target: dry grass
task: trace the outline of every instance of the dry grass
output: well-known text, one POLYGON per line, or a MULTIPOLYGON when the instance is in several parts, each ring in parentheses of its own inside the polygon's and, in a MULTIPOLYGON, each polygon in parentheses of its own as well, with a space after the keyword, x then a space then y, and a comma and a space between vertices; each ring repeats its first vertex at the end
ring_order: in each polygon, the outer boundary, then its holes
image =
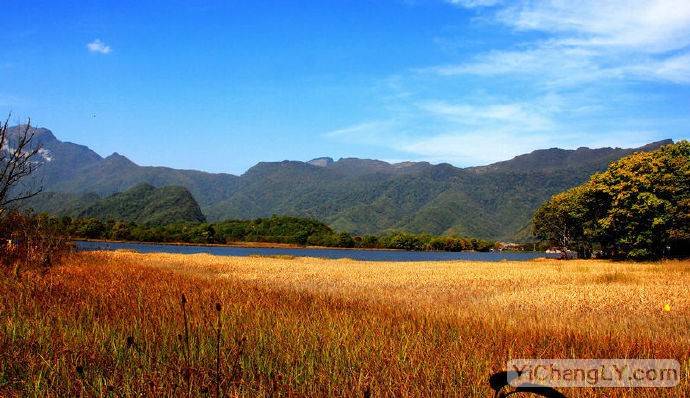
POLYGON ((300 258, 228 257, 106 252, 83 254, 46 275, 28 274, 21 282, 0 278, 0 396, 26 395, 181 396, 215 396, 217 314, 214 303, 222 303, 221 390, 228 395, 256 396, 261 395, 360 396, 369 389, 373 396, 449 396, 486 397, 491 395, 486 380, 491 373, 502 369, 508 359, 520 357, 561 358, 678 358, 685 369, 681 386, 674 389, 574 389, 563 391, 570 397, 689 397, 690 389, 687 379, 690 351, 690 261, 642 264, 595 261, 469 262, 384 263, 300 258), (186 294, 190 336, 188 360, 180 295, 186 294), (671 312, 662 311, 664 304, 671 304, 671 312))

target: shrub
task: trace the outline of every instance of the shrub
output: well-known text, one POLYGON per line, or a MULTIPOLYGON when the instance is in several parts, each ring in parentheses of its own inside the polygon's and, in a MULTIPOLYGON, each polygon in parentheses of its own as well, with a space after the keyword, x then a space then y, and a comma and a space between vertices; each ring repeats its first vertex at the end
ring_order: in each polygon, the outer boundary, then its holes
POLYGON ((17 278, 22 270, 31 269, 46 269, 60 262, 66 254, 72 251, 72 246, 63 231, 63 227, 59 219, 43 215, 37 215, 15 211, 11 211, 0 215, 0 264, 4 271, 12 270, 17 278))

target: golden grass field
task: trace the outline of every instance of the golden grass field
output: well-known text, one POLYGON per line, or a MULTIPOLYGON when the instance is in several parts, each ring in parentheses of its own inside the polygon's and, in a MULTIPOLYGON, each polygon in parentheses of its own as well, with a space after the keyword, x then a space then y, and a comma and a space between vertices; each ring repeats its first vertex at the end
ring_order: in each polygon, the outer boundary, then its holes
POLYGON ((568 397, 690 397, 690 260, 643 264, 601 261, 455 262, 386 263, 304 258, 230 257, 199 255, 138 254, 130 252, 95 252, 79 254, 45 274, 26 272, 20 280, 0 276, 0 396, 215 396, 218 383, 223 396, 409 396, 492 397, 487 378, 494 372, 502 370, 510 358, 674 358, 680 360, 683 370, 681 386, 671 389, 562 389, 568 397), (217 345, 218 313, 214 305, 220 302, 221 344, 217 345), (181 294, 187 302, 182 312, 181 294), (188 317, 188 335, 183 331, 188 317), (220 346, 219 373, 216 368, 220 346))

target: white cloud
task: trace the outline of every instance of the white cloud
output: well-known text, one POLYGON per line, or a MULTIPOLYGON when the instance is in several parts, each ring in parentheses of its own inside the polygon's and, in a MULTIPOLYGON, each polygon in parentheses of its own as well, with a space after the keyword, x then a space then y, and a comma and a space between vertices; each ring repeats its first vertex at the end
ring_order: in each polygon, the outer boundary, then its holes
POLYGON ((534 78, 537 85, 548 87, 567 85, 575 85, 598 80, 661 80, 673 83, 686 84, 690 82, 690 2, 686 0, 625 1, 621 0, 568 2, 553 0, 541 2, 522 1, 510 6, 501 7, 494 15, 495 21, 518 30, 539 31, 549 36, 545 39, 523 43, 515 50, 492 51, 476 55, 473 59, 460 64, 438 66, 430 69, 441 76, 470 75, 486 76, 499 75, 513 75, 534 78))
POLYGON ((657 57, 628 55, 620 58, 609 57, 585 48, 569 47, 561 47, 550 45, 542 46, 522 51, 496 51, 479 55, 472 62, 456 65, 444 65, 427 69, 441 76, 454 76, 465 75, 488 76, 508 75, 533 79, 533 85, 544 87, 574 86, 599 80, 622 81, 627 79, 663 81, 680 84, 690 84, 690 52, 680 53, 664 57, 657 57))
MULTIPOLYGON (((546 133, 520 131, 518 134, 510 129, 480 129, 475 131, 463 132, 449 132, 401 144, 395 149, 406 152, 419 159, 435 163, 448 162, 461 166, 484 165, 510 159, 516 156, 530 152, 534 150, 554 147, 573 149, 582 146, 581 135, 577 131, 567 132, 562 132, 558 135, 546 133)), ((620 147, 623 142, 625 147, 638 147, 659 139, 659 133, 654 131, 623 130, 610 132, 604 136, 596 137, 591 137, 585 145, 592 148, 609 147, 620 147)))
POLYGON ((398 123, 392 120, 380 120, 376 121, 370 121, 327 132, 324 135, 325 137, 339 141, 350 143, 358 143, 372 145, 386 146, 390 139, 395 133, 398 123))
MULTIPOLYGON (((399 161, 405 160, 426 161, 434 163, 450 163, 460 167, 482 165, 510 159, 516 156, 535 150, 556 147, 572 150, 584 145, 593 148, 608 147, 638 147, 656 140, 668 137, 655 130, 610 130, 603 134, 593 134, 589 131, 582 131, 575 126, 554 125, 551 129, 538 125, 523 124, 518 118, 513 120, 506 116, 514 111, 494 113, 495 106, 489 106, 484 109, 477 107, 478 112, 489 115, 481 124, 478 119, 468 124, 449 121, 442 126, 427 130, 417 128, 409 124, 367 122, 338 130, 337 134, 330 134, 330 138, 351 144, 356 143, 363 145, 385 148, 399 154, 395 159, 399 161)), ((454 116, 466 113, 464 108, 461 112, 453 112, 454 116)))
POLYGON ((687 53, 671 56, 659 61, 649 61, 629 68, 629 73, 636 73, 642 76, 651 77, 656 77, 657 79, 680 84, 690 84, 690 52, 687 53))
POLYGON ((521 102, 480 104, 466 103, 451 103, 443 101, 432 101, 419 104, 420 109, 426 113, 422 118, 441 119, 446 123, 436 123, 436 128, 427 135, 408 135, 404 141, 398 141, 395 147, 398 150, 432 162, 450 162, 460 165, 478 165, 508 159, 531 150, 553 144, 552 132, 559 128, 553 119, 562 112, 559 97, 546 96, 533 101, 521 102))
POLYGON ((491 7, 501 3, 503 0, 447 0, 448 3, 458 6, 468 8, 491 7))
POLYGON ((87 48, 91 53, 109 54, 112 50, 110 46, 105 44, 104 42, 99 39, 96 39, 86 45, 87 48))
POLYGON ((523 134, 517 140, 514 132, 478 130, 470 132, 449 132, 426 138, 422 138, 413 142, 400 145, 397 149, 411 154, 418 158, 435 163, 446 162, 461 166, 476 165, 483 165, 511 158, 538 148, 548 147, 551 143, 547 135, 532 134, 528 135, 523 134))
POLYGON ((464 104, 452 104, 441 101, 433 101, 422 104, 421 108, 434 115, 444 117, 456 124, 470 126, 484 126, 496 124, 507 125, 513 125, 519 128, 519 130, 537 131, 551 129, 554 125, 550 116, 531 105, 522 103, 492 104, 484 106, 480 106, 464 104))
POLYGON ((574 84, 599 79, 605 76, 611 72, 601 68, 594 60, 595 54, 590 50, 579 48, 562 48, 547 44, 520 51, 493 51, 477 55, 473 61, 456 65, 447 65, 430 68, 430 70, 442 76, 470 75, 489 76, 512 74, 536 78, 536 83, 542 86, 553 86, 574 84))
POLYGON ((500 11, 497 16, 500 22, 518 29, 548 32, 562 36, 562 43, 568 45, 627 49, 647 53, 657 53, 680 49, 690 45, 690 3, 686 0, 587 0, 575 2, 555 0, 536 2, 524 1, 500 11))
POLYGON ((524 102, 479 104, 458 102, 454 103, 439 100, 419 102, 399 110, 391 120, 368 121, 326 133, 325 137, 345 142, 379 146, 404 154, 416 160, 424 160, 432 162, 450 162, 460 166, 483 164, 506 159, 547 144, 553 144, 548 135, 557 127, 552 119, 561 112, 560 99, 549 95, 531 102, 524 102))

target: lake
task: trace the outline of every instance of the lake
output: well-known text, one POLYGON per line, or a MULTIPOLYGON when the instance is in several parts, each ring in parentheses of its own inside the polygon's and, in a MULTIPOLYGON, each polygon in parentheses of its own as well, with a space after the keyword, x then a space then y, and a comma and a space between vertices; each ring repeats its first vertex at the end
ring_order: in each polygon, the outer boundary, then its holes
POLYGON ((191 254, 204 253, 225 256, 249 256, 253 255, 272 256, 282 255, 291 256, 326 258, 332 259, 347 258, 358 260, 375 261, 437 261, 460 260, 489 261, 500 261, 504 260, 521 261, 542 257, 557 257, 557 254, 549 254, 542 252, 444 252, 424 251, 420 252, 392 250, 333 249, 317 248, 259 248, 216 246, 182 245, 131 243, 77 241, 77 249, 85 251, 96 250, 116 250, 121 249, 134 250, 141 253, 158 253, 191 254))

